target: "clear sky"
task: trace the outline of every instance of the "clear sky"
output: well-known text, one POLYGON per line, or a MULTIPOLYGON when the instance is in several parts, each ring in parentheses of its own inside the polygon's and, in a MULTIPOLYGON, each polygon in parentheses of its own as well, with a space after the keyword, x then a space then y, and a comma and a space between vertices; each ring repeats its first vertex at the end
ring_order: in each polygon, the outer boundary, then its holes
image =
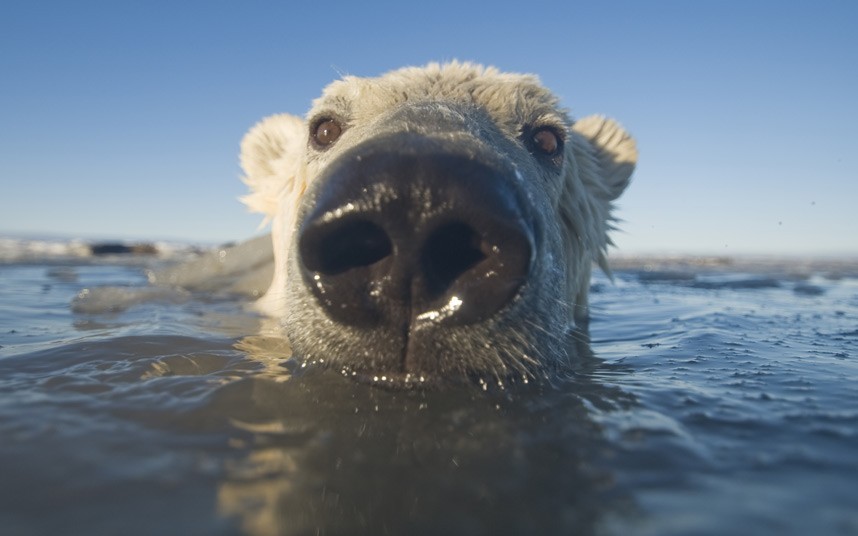
POLYGON ((240 138, 258 119, 278 111, 303 115, 324 85, 341 74, 376 75, 401 66, 454 59, 477 61, 511 71, 537 73, 577 117, 599 112, 620 120, 638 139, 641 160, 631 186, 617 205, 623 231, 613 235, 621 253, 658 252, 858 255, 858 1, 720 1, 414 2, 100 1, 7 1, 0 5, 0 235, 35 233, 122 239, 184 239, 212 243, 254 236, 261 218, 246 211, 236 198, 244 192, 237 157, 240 138))

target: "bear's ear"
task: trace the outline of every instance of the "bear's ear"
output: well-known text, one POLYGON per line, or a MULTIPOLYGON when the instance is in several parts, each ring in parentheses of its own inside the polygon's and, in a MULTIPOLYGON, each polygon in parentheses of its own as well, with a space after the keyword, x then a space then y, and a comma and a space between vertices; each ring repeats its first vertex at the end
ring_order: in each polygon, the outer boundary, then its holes
POLYGON ((585 117, 575 122, 572 127, 572 132, 581 135, 589 144, 592 148, 592 154, 598 167, 597 177, 581 177, 587 182, 591 182, 590 186, 596 186, 596 194, 611 201, 619 197, 628 185, 631 175, 634 170, 638 155, 634 139, 614 120, 601 116, 594 115, 585 117), (594 179, 599 184, 591 184, 594 179))
POLYGON ((270 218, 277 212, 283 193, 299 187, 297 179, 302 159, 302 153, 307 141, 306 129, 302 119, 288 114, 281 114, 265 118, 253 127, 244 137, 241 144, 241 165, 245 173, 243 180, 252 192, 240 199, 252 210, 265 214, 270 218))

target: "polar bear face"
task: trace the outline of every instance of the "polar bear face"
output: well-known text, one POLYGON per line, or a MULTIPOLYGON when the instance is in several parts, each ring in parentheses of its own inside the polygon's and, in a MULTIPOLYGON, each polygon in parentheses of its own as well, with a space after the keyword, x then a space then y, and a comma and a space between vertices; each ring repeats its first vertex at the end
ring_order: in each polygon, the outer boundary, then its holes
POLYGON ((328 86, 304 120, 286 114, 269 117, 250 130, 242 144, 242 163, 251 192, 244 202, 271 218, 275 255, 275 276, 259 307, 280 322, 295 352, 306 360, 328 363, 349 376, 376 378, 403 385, 444 379, 529 378, 571 359, 568 334, 587 319, 587 296, 592 263, 606 267, 612 204, 627 186, 637 158, 635 143, 616 122, 598 116, 572 121, 552 94, 534 78, 470 64, 453 63, 397 70, 377 78, 347 77, 328 86))

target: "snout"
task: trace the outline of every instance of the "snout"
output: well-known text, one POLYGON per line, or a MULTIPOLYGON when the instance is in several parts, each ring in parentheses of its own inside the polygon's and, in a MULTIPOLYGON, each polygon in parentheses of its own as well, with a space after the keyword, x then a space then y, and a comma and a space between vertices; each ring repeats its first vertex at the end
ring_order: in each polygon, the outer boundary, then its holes
POLYGON ((486 323, 512 304, 530 276, 534 258, 534 229, 515 184, 517 178, 511 166, 485 159, 471 151, 449 150, 446 145, 415 134, 402 134, 368 141, 341 155, 319 179, 313 202, 298 226, 297 249, 303 281, 331 321, 367 333, 368 340, 385 333, 400 341, 402 370, 431 368, 422 355, 417 366, 408 352, 414 339, 443 336, 444 327, 466 327, 486 323))

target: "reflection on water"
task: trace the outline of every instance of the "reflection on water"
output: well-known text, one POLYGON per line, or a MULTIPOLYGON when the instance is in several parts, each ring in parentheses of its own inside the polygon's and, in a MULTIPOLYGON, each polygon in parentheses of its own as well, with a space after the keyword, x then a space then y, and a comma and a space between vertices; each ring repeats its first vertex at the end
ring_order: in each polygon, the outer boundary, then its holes
POLYGON ((610 474, 601 465, 610 450, 598 426, 590 417, 589 407, 618 408, 632 401, 623 391, 590 382, 588 370, 597 363, 585 357, 577 373, 550 386, 487 393, 469 386, 439 390, 395 391, 368 387, 327 371, 314 370, 289 380, 253 377, 221 388, 212 401, 219 413, 248 435, 233 444, 251 449, 249 456, 230 466, 219 491, 220 512, 241 517, 241 526, 250 533, 273 534, 285 529, 296 534, 312 533, 319 528, 338 533, 489 533, 562 532, 574 526, 581 533, 591 532, 604 513, 627 506, 623 497, 612 490, 610 474))
POLYGON ((260 533, 274 533, 285 528, 298 535, 322 528, 335 533, 490 532, 542 530, 551 533, 573 526, 587 533, 602 512, 611 507, 609 476, 590 464, 601 455, 600 436, 580 401, 567 400, 563 407, 567 416, 562 426, 548 434, 544 428, 546 418, 558 408, 522 410, 521 405, 469 392, 447 393, 446 397, 421 393, 370 393, 334 376, 322 382, 299 380, 300 385, 248 382, 235 384, 236 396, 252 396, 256 406, 255 416, 268 415, 268 421, 251 423, 233 419, 234 425, 248 433, 249 456, 231 466, 219 490, 220 512, 240 515, 242 527, 260 533), (319 388, 336 388, 337 395, 319 397, 319 388))
POLYGON ((143 288, 146 274, 134 265, 66 264, 0 264, 0 525, 3 533, 180 534, 521 534, 858 533, 858 365, 858 279, 855 272, 715 265, 673 263, 666 265, 620 265, 614 285, 600 277, 594 284, 590 346, 579 336, 577 367, 547 384, 488 390, 460 386, 439 390, 391 391, 353 382, 332 371, 299 367, 289 359, 288 345, 234 300, 205 293, 169 297, 143 288), (125 289, 121 308, 69 309, 75 295, 102 282, 125 289))

